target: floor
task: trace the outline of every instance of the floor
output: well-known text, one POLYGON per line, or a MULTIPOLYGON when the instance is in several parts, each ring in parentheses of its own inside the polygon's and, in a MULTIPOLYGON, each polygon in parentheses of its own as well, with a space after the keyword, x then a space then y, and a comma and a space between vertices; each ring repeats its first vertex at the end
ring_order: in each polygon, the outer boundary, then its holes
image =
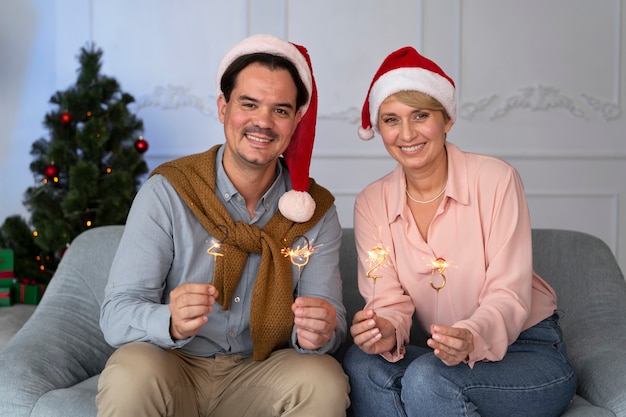
POLYGON ((0 307, 0 350, 22 326, 28 319, 36 308, 36 305, 22 304, 15 304, 9 307, 0 307))

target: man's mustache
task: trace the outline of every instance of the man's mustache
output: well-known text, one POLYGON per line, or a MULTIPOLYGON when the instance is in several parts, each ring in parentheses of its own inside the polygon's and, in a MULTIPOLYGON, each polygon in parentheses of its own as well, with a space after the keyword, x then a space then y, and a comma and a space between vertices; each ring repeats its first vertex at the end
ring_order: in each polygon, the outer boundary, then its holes
POLYGON ((261 128, 257 126, 253 126, 248 128, 244 130, 244 134, 249 134, 253 135, 258 134, 263 136, 268 137, 273 140, 274 140, 279 136, 271 129, 269 129, 261 128))

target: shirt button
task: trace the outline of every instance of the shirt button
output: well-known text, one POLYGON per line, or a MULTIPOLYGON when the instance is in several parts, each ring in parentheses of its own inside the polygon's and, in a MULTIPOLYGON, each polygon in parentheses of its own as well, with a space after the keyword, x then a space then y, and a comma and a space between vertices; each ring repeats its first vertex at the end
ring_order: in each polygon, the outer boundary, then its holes
POLYGON ((239 298, 238 296, 234 298, 234 302, 237 303, 241 301, 240 296, 239 298))
POLYGON ((229 331, 228 335, 230 336, 228 337, 233 337, 234 333, 232 330, 230 331, 229 331))
POLYGON ((225 193, 224 196, 225 199, 227 199, 231 196, 227 193, 225 193))

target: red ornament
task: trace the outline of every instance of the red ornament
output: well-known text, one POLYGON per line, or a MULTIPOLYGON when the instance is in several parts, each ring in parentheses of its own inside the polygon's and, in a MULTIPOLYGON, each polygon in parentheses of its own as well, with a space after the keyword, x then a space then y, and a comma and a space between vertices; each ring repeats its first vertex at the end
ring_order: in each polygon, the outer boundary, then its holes
POLYGON ((72 122, 72 115, 68 112, 64 112, 60 115, 60 119, 61 123, 66 125, 72 122))
POLYGON ((52 179, 59 176, 59 168, 54 165, 48 165, 44 170, 44 174, 48 179, 52 179))
POLYGON ((135 148, 138 152, 142 154, 146 152, 149 148, 149 144, 141 135, 135 143, 135 148))

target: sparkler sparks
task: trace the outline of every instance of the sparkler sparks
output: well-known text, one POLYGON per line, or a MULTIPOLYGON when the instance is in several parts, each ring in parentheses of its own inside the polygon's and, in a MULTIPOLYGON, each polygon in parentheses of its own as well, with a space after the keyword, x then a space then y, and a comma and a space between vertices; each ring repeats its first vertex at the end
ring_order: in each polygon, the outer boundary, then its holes
POLYGON ((435 285, 431 279, 430 283, 431 287, 437 291, 437 294, 446 284, 446 278, 444 273, 448 266, 448 264, 446 260, 442 258, 437 258, 432 261, 432 269, 431 273, 434 273, 435 270, 437 270, 442 278, 442 283, 438 286, 435 285))
POLYGON ((281 252, 285 257, 289 257, 292 264, 298 267, 297 286, 297 297, 300 297, 300 290, 301 268, 308 264, 309 260, 315 249, 315 247, 311 246, 309 239, 305 236, 302 235, 295 238, 290 247, 281 248, 281 252), (299 240, 304 241, 302 246, 298 243, 299 240))
POLYGON ((442 279, 441 285, 435 285, 431 279, 430 283, 431 287, 436 291, 436 311, 435 322, 438 323, 439 321, 438 315, 439 313, 439 291, 445 287, 447 281, 444 273, 449 265, 447 261, 443 258, 438 258, 434 259, 431 263, 432 268, 430 273, 434 275, 434 271, 437 270, 442 279))
MULTIPOLYGON (((214 260, 213 277, 215 276, 217 257, 221 257, 225 255, 220 252, 223 243, 228 237, 228 228, 224 225, 218 225, 214 228, 221 230, 225 237, 221 240, 216 239, 212 239, 209 247, 206 252, 209 255, 213 256, 214 260)), ((208 239, 207 242, 208 244, 208 239)))
POLYGON ((366 272, 366 277, 373 280, 372 301, 372 309, 373 309, 375 294, 376 283, 377 279, 382 277, 382 275, 375 275, 374 271, 384 263, 388 255, 388 251, 386 250, 380 244, 373 248, 368 251, 368 260, 370 265, 370 269, 366 272))
POLYGON ((207 251, 207 254, 211 255, 215 258, 214 259, 218 256, 223 256, 223 254, 219 252, 217 252, 221 249, 222 243, 221 241, 213 240, 212 239, 211 245, 207 251))

